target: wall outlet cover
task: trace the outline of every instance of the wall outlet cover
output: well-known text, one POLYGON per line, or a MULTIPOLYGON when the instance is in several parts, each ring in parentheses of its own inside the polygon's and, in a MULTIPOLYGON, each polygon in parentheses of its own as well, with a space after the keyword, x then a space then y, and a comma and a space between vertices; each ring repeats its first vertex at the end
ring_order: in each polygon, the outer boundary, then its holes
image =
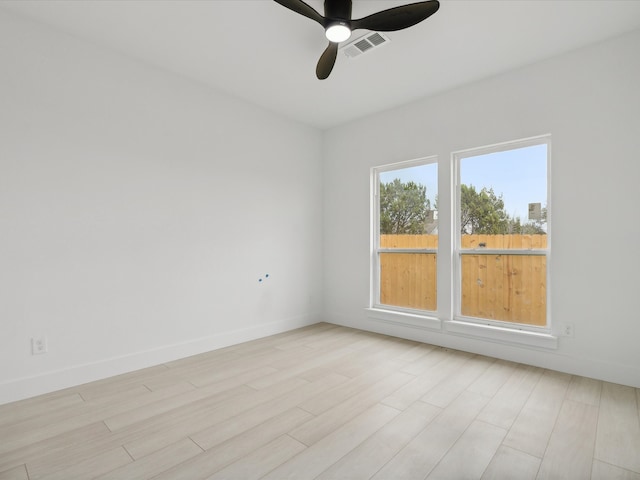
POLYGON ((574 335, 574 327, 573 323, 565 322, 564 322, 560 324, 560 335, 566 337, 573 337, 574 335))
POLYGON ((47 353, 48 350, 47 339, 45 336, 40 336, 36 337, 32 337, 31 341, 32 351, 32 355, 37 355, 47 353))

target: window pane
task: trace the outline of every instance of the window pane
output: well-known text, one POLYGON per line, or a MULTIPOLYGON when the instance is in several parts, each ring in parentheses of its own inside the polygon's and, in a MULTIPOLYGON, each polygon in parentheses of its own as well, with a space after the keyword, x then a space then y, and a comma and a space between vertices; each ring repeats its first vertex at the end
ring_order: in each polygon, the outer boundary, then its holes
POLYGON ((461 259, 461 314, 465 316, 540 326, 546 326, 546 255, 484 255, 462 254, 461 259))
POLYGON ((436 310, 436 254, 430 253, 380 253, 380 303, 399 307, 432 311, 436 310))
POLYGON ((460 218, 461 248, 546 248, 547 218, 546 214, 547 184, 547 144, 543 144, 468 157, 460 159, 460 218))
MULTIPOLYGON (((380 249, 395 249, 436 250, 438 246, 437 183, 437 163, 418 165, 378 172, 379 209, 378 213, 379 235, 377 242, 380 249)), ((376 258, 378 262, 377 267, 378 293, 379 303, 384 305, 419 310, 435 311, 437 306, 436 299, 436 254, 432 252, 410 252, 396 253, 378 252, 376 258)))
POLYGON ((381 172, 379 176, 380 208, 379 215, 380 235, 396 234, 410 234, 414 235, 427 234, 437 234, 438 221, 437 216, 437 164, 434 163, 381 172))

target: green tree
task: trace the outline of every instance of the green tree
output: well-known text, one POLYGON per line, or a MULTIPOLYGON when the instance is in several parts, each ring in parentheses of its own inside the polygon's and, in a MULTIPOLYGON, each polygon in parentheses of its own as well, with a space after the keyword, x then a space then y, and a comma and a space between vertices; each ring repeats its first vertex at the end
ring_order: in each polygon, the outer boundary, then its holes
POLYGON ((546 221, 546 208, 542 208, 542 216, 541 220, 522 223, 520 216, 512 217, 506 213, 502 195, 497 196, 492 189, 483 188, 478 192, 473 185, 467 185, 461 184, 461 234, 545 234, 544 225, 546 221))
POLYGON ((380 234, 419 234, 424 233, 427 213, 430 208, 430 201, 426 196, 426 186, 411 181, 404 183, 397 178, 390 183, 380 183, 380 234))
POLYGON ((504 234, 509 233, 510 219, 504 208, 504 202, 501 195, 497 196, 494 192, 492 188, 488 189, 484 187, 478 192, 473 185, 467 185, 461 184, 461 233, 466 234, 504 234))

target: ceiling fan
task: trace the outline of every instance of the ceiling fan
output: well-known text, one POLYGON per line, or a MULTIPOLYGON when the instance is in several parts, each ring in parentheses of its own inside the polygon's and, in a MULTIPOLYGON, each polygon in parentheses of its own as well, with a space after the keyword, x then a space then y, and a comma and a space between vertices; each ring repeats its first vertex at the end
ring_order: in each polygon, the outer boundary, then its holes
POLYGON ((401 30, 417 24, 435 13, 439 8, 439 0, 429 0, 396 7, 381 11, 359 19, 351 19, 352 0, 324 0, 324 16, 301 0, 274 0, 279 4, 320 24, 325 30, 325 34, 330 43, 319 59, 316 69, 316 75, 318 79, 326 79, 331 72, 336 61, 339 43, 345 41, 350 37, 353 30, 362 29, 387 32, 401 30))

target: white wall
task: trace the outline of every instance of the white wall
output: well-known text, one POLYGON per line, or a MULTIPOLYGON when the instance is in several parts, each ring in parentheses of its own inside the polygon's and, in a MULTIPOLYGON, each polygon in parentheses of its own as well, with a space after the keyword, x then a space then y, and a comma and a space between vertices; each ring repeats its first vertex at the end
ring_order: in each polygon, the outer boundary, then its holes
MULTIPOLYGON (((323 134, 183 79, 14 16, 0 12, 0 403, 96 379, 308 324, 319 319, 633 385, 640 386, 640 325, 637 304, 640 229, 635 197, 640 170, 640 96, 636 87, 640 72, 640 32, 330 130, 323 134), (373 166, 435 154, 440 155, 440 217, 449 207, 449 152, 544 133, 553 134, 552 319, 575 324, 575 338, 561 338, 558 351, 547 351, 494 343, 444 333, 382 324, 365 316, 369 295, 369 169, 373 166), (30 337, 46 334, 50 352, 37 356, 30 355, 30 337)), ((439 301, 442 319, 450 318, 450 234, 441 230, 439 301)))
MULTIPOLYGON (((537 365, 640 387, 640 310, 638 300, 640 262, 637 188, 640 177, 640 31, 400 108, 330 130, 325 134, 325 316, 331 322, 537 365), (439 155, 439 217, 446 220, 451 205, 450 156, 453 151, 539 135, 552 133, 552 202, 551 313, 553 322, 574 322, 575 338, 559 338, 559 349, 551 351, 489 342, 448 333, 388 325, 367 317, 366 310, 369 300, 370 167, 432 155, 439 155)), ((451 319, 451 234, 441 228, 438 266, 440 319, 451 319)))
POLYGON ((321 133, 173 75, 11 15, 0 14, 0 403, 119 373, 316 322, 322 307, 321 285, 322 236, 321 133), (50 347, 46 355, 31 356, 30 337, 46 334, 50 347), (269 272, 269 280, 257 282, 269 272))

